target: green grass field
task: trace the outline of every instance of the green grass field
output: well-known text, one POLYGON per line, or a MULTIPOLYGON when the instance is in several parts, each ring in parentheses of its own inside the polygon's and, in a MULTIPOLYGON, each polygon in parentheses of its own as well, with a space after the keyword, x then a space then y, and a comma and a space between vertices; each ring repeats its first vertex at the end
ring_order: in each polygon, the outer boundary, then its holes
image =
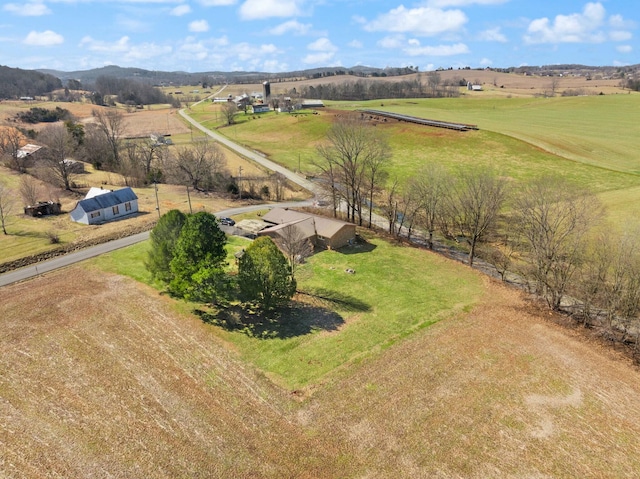
MULTIPOLYGON (((480 275, 462 266, 427 251, 392 244, 380 238, 372 237, 367 244, 338 251, 324 251, 316 254, 300 267, 298 274, 298 290, 304 292, 305 303, 295 303, 295 307, 283 314, 282 322, 289 322, 284 328, 276 327, 273 334, 261 337, 247 334, 243 331, 211 326, 224 341, 231 343, 244 359, 252 363, 276 382, 290 389, 304 388, 318 383, 371 355, 375 355, 405 337, 438 321, 468 310, 483 293, 480 275), (346 274, 347 267, 354 269, 357 274, 346 274)), ((143 266, 148 244, 143 243, 91 260, 101 269, 126 275, 149 284, 152 280, 143 266)), ((233 253, 248 244, 246 239, 231 237, 228 244, 228 262, 233 267, 233 253)), ((184 302, 175 302, 180 311, 184 309, 184 302)), ((194 304, 190 307, 194 309, 202 307, 194 304)))
POLYGON ((519 139, 564 158, 602 168, 631 173, 640 173, 640 159, 637 155, 640 126, 637 121, 637 112, 640 107, 640 94, 620 94, 614 95, 543 98, 469 98, 403 101, 385 101, 382 107, 379 101, 363 103, 359 107, 391 111, 420 117, 474 124, 482 129, 519 139))
POLYGON ((266 154, 273 160, 288 167, 312 175, 317 171, 312 162, 319 160, 316 148, 324 139, 333 119, 335 110, 380 109, 426 118, 477 124, 480 131, 459 132, 396 122, 378 123, 378 129, 387 135, 393 152, 392 162, 389 168, 391 178, 398 178, 401 182, 413 176, 424 165, 436 162, 453 171, 471 165, 486 165, 515 180, 514 185, 544 174, 561 176, 574 182, 584 189, 601 195, 610 212, 610 217, 619 227, 637 221, 638 215, 630 214, 629 206, 637 202, 640 185, 640 158, 636 155, 640 126, 635 119, 640 103, 640 95, 632 94, 545 98, 471 98, 403 100, 381 100, 366 102, 327 102, 329 109, 320 111, 318 115, 307 114, 298 116, 271 113, 248 119, 240 113, 241 123, 217 130, 230 138, 266 154))

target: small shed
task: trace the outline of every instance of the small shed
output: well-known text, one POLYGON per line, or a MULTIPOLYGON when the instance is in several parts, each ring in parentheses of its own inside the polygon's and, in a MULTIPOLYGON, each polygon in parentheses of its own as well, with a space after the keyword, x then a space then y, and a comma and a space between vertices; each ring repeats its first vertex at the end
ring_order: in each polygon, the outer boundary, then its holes
POLYGON ((70 214, 71 219, 76 222, 86 224, 99 224, 121 218, 138 212, 138 198, 131 188, 127 187, 116 191, 106 191, 105 193, 81 200, 77 204, 70 214))
POLYGON ((262 113, 269 112, 270 110, 270 108, 268 104, 254 104, 253 107, 253 113, 262 113))
POLYGON ((56 215, 61 213, 61 204, 58 202, 46 201, 48 202, 38 202, 37 204, 24 207, 24 214, 34 217, 38 217, 50 215, 56 215))

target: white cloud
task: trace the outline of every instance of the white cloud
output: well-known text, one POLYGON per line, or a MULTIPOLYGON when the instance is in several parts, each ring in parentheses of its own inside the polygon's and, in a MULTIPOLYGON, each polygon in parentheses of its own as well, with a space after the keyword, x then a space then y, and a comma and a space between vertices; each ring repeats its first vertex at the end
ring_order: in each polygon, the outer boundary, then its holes
POLYGON ((107 42, 96 40, 89 36, 85 36, 80 42, 79 46, 88 50, 96 52, 126 52, 130 48, 129 41, 130 40, 128 36, 124 36, 115 42, 107 42))
POLYGON ((605 10, 601 3, 587 3, 582 13, 576 13, 569 15, 557 15, 552 23, 547 17, 534 20, 529 24, 528 30, 528 34, 524 36, 525 42, 530 44, 543 43, 580 43, 584 42, 595 43, 600 43, 606 40, 606 36, 600 29, 604 26, 605 20, 605 10))
POLYGON ((386 13, 379 15, 376 19, 368 23, 364 27, 366 31, 384 31, 402 33, 410 33, 423 36, 431 36, 446 32, 458 31, 467 23, 468 19, 466 15, 460 10, 443 10, 435 8, 425 7, 407 9, 402 5, 386 13))
POLYGON ((198 0, 198 3, 205 7, 216 6, 228 6, 233 5, 237 3, 237 0, 198 0))
POLYGON ((475 4, 480 5, 497 5, 506 3, 510 0, 428 0, 427 5, 439 8, 455 7, 459 7, 473 5, 475 4))
POLYGON ((353 40, 348 43, 349 48, 350 47, 353 48, 360 49, 364 47, 364 45, 361 41, 357 40, 353 40))
POLYGON ((400 48, 404 46, 406 41, 404 35, 395 35, 393 36, 387 36, 378 41, 377 45, 383 48, 393 49, 396 48, 400 48))
POLYGON ((47 15, 52 13, 50 9, 43 3, 37 2, 32 2, 30 3, 22 4, 8 3, 4 5, 3 10, 13 13, 20 16, 40 16, 47 15))
POLYGON ((323 37, 307 45, 307 49, 314 51, 318 51, 333 52, 337 51, 339 49, 327 38, 323 37))
POLYGON ((188 28, 189 32, 205 32, 209 30, 209 25, 207 21, 205 20, 197 20, 189 23, 188 28))
POLYGON ((479 63, 481 65, 486 67, 492 65, 493 63, 494 62, 487 58, 482 58, 479 63))
POLYGON ((618 42, 621 42, 630 40, 633 36, 631 32, 625 31, 612 31, 609 35, 611 40, 618 42))
POLYGON ((610 15, 609 24, 612 28, 620 30, 623 29, 632 29, 636 27, 635 22, 626 20, 620 14, 610 15))
POLYGON ((31 31, 24 40, 23 43, 27 45, 36 46, 49 46, 58 45, 64 43, 64 39, 62 35, 56 33, 50 30, 45 30, 47 31, 41 32, 31 31))
POLYGON ((311 24, 303 24, 295 20, 289 20, 291 21, 284 22, 269 30, 269 33, 275 35, 282 35, 288 33, 292 33, 298 35, 303 35, 307 34, 310 30, 312 26, 311 24))
POLYGON ((303 63, 308 64, 320 64, 326 66, 332 59, 335 53, 331 52, 321 52, 317 53, 309 54, 302 59, 303 63))
POLYGON ((405 53, 411 56, 451 56, 469 53, 468 47, 462 43, 451 45, 425 46, 411 46, 404 49, 405 53))
POLYGON ((136 64, 143 60, 159 57, 165 57, 172 53, 172 48, 167 45, 165 46, 152 43, 142 43, 142 44, 131 46, 122 58, 126 64, 136 64))
POLYGON ((620 45, 616 47, 617 51, 623 53, 630 53, 633 51, 633 47, 630 45, 620 45))
POLYGON ((328 64, 333 58, 338 49, 328 38, 323 37, 307 45, 307 49, 313 52, 306 55, 302 60, 306 64, 328 64))
POLYGON ((505 43, 508 41, 506 35, 502 34, 499 27, 487 30, 480 32, 478 39, 482 41, 494 42, 505 43))
POLYGON ((245 0, 239 9, 240 17, 245 20, 262 19, 272 17, 292 17, 302 15, 301 4, 301 0, 245 0))
POLYGON ((182 16, 191 13, 192 10, 190 6, 186 4, 182 4, 177 6, 171 10, 169 14, 173 16, 182 16))
POLYGON ((264 44, 256 45, 245 42, 234 44, 230 42, 228 37, 224 36, 218 38, 200 39, 189 37, 176 49, 175 56, 179 61, 192 62, 197 61, 200 69, 223 69, 227 71, 234 70, 259 69, 267 62, 274 62, 282 52, 278 47, 272 44, 264 44))
POLYGON ((289 68, 288 64, 275 60, 268 60, 263 62, 263 66, 262 70, 270 72, 283 72, 288 70, 289 68))

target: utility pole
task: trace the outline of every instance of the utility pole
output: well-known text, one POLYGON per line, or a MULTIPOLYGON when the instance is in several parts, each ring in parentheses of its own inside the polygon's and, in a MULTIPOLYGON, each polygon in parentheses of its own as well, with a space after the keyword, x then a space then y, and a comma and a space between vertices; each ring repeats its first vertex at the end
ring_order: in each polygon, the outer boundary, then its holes
POLYGON ((192 206, 190 196, 189 186, 187 184, 186 188, 188 199, 190 215, 191 214, 193 213, 192 208, 192 206))
POLYGON ((241 192, 241 183, 242 167, 240 166, 239 165, 238 183, 238 189, 239 197, 240 201, 242 199, 241 192))
POLYGON ((156 208, 158 215, 159 219, 161 215, 160 212, 158 195, 158 189, 157 180, 155 181, 154 182, 155 195, 156 201, 156 208))

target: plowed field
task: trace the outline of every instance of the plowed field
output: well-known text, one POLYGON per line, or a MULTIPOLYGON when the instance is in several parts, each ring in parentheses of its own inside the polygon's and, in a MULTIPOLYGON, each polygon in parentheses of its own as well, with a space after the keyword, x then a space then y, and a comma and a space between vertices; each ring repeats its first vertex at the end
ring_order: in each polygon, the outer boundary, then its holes
POLYGON ((586 338, 580 331, 558 326, 548 312, 539 310, 520 293, 486 278, 486 299, 472 311, 428 328, 351 368, 339 379, 316 385, 307 400, 278 388, 219 340, 215 328, 176 310, 171 299, 132 280, 79 266, 0 290, 0 477, 19 478, 63 477, 190 478, 419 478, 479 478, 636 477, 640 467, 640 373, 626 359, 586 338))

